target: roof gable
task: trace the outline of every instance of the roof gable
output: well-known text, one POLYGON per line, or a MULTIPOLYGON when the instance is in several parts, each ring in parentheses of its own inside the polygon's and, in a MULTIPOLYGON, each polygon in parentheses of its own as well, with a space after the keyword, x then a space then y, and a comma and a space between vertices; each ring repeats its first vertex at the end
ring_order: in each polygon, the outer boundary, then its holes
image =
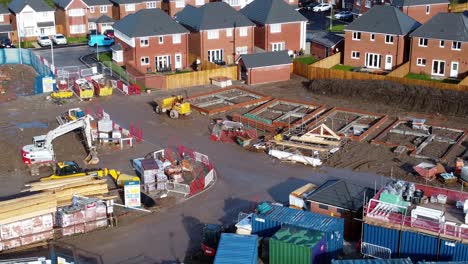
POLYGON ((82 3, 85 7, 90 7, 82 0, 53 0, 54 3, 59 7, 63 9, 68 9, 68 8, 73 2, 74 1, 78 1, 82 3))
POLYGON ((246 68, 255 68, 272 66, 279 65, 291 64, 293 59, 288 55, 286 51, 281 51, 279 52, 267 52, 261 53, 247 54, 241 55, 238 60, 242 60, 246 68))
POLYGON ((255 25, 245 16, 224 2, 212 2, 197 8, 190 5, 188 5, 181 11, 176 14, 176 20, 182 24, 195 31, 217 29, 253 26, 255 25))
POLYGON ((143 37, 176 34, 188 33, 188 30, 179 24, 168 15, 160 9, 143 9, 133 14, 129 15, 113 24, 113 28, 119 31, 127 36, 131 38, 136 37, 143 37))
POLYGON ((462 13, 439 13, 413 32, 410 36, 413 37, 419 37, 449 40, 461 41, 468 42, 468 14, 462 13))
POLYGON ((400 35, 406 35, 421 25, 421 24, 412 18, 403 13, 397 8, 392 6, 386 5, 377 5, 370 9, 370 10, 347 26, 345 30, 348 31, 359 31, 379 33, 387 34, 400 35))
POLYGON ((12 12, 16 14, 21 13, 26 6, 30 6, 34 11, 39 12, 51 12, 56 11, 51 7, 43 0, 13 0, 9 5, 8 7, 12 12))
POLYGON ((267 24, 282 23, 293 22, 308 21, 305 17, 298 12, 291 6, 282 0, 255 0, 239 11, 246 16, 251 20, 258 24, 267 24))

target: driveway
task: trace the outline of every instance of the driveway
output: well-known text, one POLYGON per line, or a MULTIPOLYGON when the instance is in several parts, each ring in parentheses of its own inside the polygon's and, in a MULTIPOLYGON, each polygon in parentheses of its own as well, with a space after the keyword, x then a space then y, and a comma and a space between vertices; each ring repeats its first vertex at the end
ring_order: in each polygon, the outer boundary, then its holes
MULTIPOLYGON (((62 47, 57 48, 56 49, 54 45, 54 59, 56 67, 62 67, 82 65, 80 61, 80 57, 96 52, 96 48, 87 46, 62 47)), ((43 57, 50 62, 52 61, 51 54, 51 49, 41 49, 39 50, 34 50, 34 54, 35 53, 43 57)), ((104 51, 110 50, 110 47, 99 47, 99 52, 104 51)))
MULTIPOLYGON (((311 10, 301 9, 299 12, 305 17, 308 19, 307 30, 308 34, 317 31, 321 31, 328 30, 330 26, 330 13, 329 11, 323 12, 314 12, 311 10)), ((336 23, 345 24, 349 24, 343 21, 333 20, 333 24, 338 24, 336 23)))

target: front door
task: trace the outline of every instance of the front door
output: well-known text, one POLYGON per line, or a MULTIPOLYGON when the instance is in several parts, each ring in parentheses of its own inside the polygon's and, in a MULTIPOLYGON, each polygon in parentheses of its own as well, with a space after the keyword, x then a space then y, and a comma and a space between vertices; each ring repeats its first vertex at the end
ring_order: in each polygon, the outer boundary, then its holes
MULTIPOLYGON (((444 76, 445 74, 445 61, 434 60, 433 63, 432 71, 432 75, 439 76, 444 76)), ((458 70, 458 67, 457 68, 458 70)))
POLYGON ((385 62, 385 70, 392 70, 392 55, 386 55, 385 62))
POLYGON ((459 62, 452 62, 451 65, 450 77, 454 78, 458 78, 458 72, 459 66, 459 62))
POLYGON ((177 69, 181 69, 182 67, 182 55, 180 54, 175 54, 175 68, 177 69))

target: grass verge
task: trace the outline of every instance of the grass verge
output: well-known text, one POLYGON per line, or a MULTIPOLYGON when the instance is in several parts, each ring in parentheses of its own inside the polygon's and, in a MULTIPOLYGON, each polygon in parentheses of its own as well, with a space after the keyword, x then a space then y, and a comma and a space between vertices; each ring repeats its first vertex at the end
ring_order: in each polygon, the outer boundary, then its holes
POLYGON ((458 84, 459 82, 459 80, 449 79, 432 79, 430 75, 422 74, 410 73, 406 75, 405 78, 412 79, 427 81, 437 82, 454 84, 458 84))
POLYGON ((346 71, 351 71, 356 67, 346 65, 338 64, 334 66, 331 69, 346 71))

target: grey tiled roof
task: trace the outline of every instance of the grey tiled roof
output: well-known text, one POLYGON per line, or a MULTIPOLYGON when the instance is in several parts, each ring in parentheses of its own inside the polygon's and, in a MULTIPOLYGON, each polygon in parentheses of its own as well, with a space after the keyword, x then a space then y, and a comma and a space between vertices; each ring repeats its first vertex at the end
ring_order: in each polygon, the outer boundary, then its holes
POLYGON ((112 3, 108 0, 83 0, 88 6, 92 6, 105 5, 112 5, 112 3))
POLYGON ((439 13, 413 32, 410 36, 414 37, 435 38, 433 39, 451 40, 468 42, 468 13, 439 13))
POLYGON ((307 19, 297 11, 290 5, 283 0, 255 0, 249 4, 239 11, 251 20, 258 24, 266 24, 281 23, 292 22, 307 21, 307 19))
POLYGON ((168 15, 160 9, 143 9, 134 14, 129 15, 113 24, 114 29, 121 32, 129 37, 140 37, 153 36, 173 34, 188 33, 188 30, 179 24, 168 15))
POLYGON ((115 21, 115 20, 106 15, 103 15, 101 16, 94 21, 94 22, 98 24, 105 23, 114 23, 115 21))
POLYGON ((320 31, 318 32, 314 32, 308 40, 313 42, 318 43, 326 47, 332 47, 343 40, 344 38, 335 34, 328 32, 324 31, 320 31))
POLYGON ((14 31, 12 25, 10 24, 0 24, 0 33, 10 32, 14 31))
POLYGON ((9 4, 8 8, 14 13, 19 13, 23 10, 26 5, 28 5, 34 10, 37 12, 45 12, 54 11, 54 9, 50 6, 43 0, 14 0, 9 4))
POLYGON ((237 27, 256 26, 248 18, 224 2, 212 2, 197 8, 190 5, 188 5, 181 11, 176 14, 176 20, 180 23, 194 31, 229 28, 237 27))
POLYGON ((394 0, 390 3, 393 5, 398 7, 407 6, 425 5, 438 4, 449 4, 449 1, 447 0, 394 0))
POLYGON ((112 2, 119 5, 124 4, 141 3, 149 1, 150 0, 109 0, 112 2))
POLYGON ((415 29, 420 26, 420 23, 405 14, 395 7, 387 5, 377 5, 372 8, 367 12, 355 20, 346 27, 345 31, 359 31, 381 33, 386 34, 401 35, 405 35, 411 32, 415 29))
POLYGON ((280 51, 278 52, 267 52, 241 55, 240 58, 243 62, 246 68, 256 68, 269 66, 289 64, 292 63, 292 59, 287 53, 286 51, 280 51))

